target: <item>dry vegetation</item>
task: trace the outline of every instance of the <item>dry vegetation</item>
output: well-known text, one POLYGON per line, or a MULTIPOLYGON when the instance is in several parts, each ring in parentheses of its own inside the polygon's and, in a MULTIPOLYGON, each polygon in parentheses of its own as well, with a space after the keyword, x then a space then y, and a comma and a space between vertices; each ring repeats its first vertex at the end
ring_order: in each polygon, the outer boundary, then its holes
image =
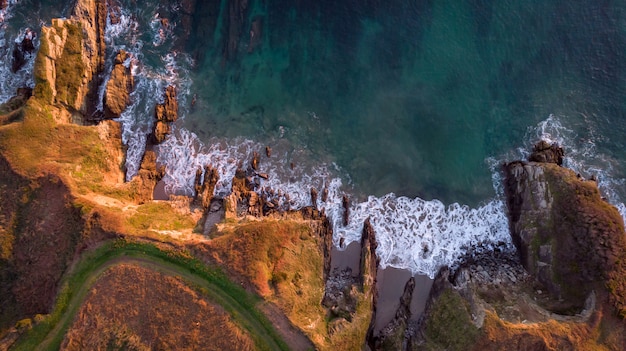
POLYGON ((310 224, 306 221, 281 219, 264 219, 266 220, 227 224, 222 227, 217 237, 208 244, 213 259, 230 271, 237 278, 252 285, 253 289, 268 300, 278 305, 288 317, 293 324, 306 333, 319 350, 360 350, 364 342, 371 315, 369 301, 363 293, 356 293, 359 297, 356 313, 351 323, 345 321, 340 325, 333 325, 329 319, 329 313, 320 305, 324 292, 323 269, 323 258, 317 238, 312 235, 310 224))
POLYGON ((177 278, 134 265, 117 265, 107 270, 90 290, 62 344, 62 349, 69 350, 121 349, 134 350, 165 349, 190 350, 194 349, 213 350, 254 350, 254 344, 248 335, 232 322, 229 316, 221 307, 210 302, 177 278))

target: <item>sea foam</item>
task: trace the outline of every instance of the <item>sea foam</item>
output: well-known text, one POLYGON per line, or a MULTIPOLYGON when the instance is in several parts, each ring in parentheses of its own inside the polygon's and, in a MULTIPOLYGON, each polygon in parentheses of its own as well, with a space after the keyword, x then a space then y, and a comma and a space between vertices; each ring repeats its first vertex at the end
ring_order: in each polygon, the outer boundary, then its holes
POLYGON ((29 33, 29 28, 23 27, 16 33, 11 34, 7 32, 8 26, 8 22, 13 16, 13 11, 18 1, 11 0, 5 9, 0 11, 0 83, 0 103, 4 103, 16 94, 17 89, 21 87, 27 87, 34 88, 33 70, 34 66, 34 61, 39 45, 38 35, 33 38, 33 43, 36 49, 31 53, 26 53, 24 66, 14 73, 11 70, 13 60, 12 53, 15 43, 21 43, 27 33, 29 33))

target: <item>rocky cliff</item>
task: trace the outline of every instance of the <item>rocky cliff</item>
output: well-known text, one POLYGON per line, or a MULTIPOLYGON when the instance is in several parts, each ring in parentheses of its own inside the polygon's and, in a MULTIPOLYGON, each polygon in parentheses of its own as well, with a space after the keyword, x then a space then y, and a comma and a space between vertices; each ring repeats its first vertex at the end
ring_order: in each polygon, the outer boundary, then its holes
POLYGON ((115 57, 114 64, 110 77, 106 85, 104 100, 104 117, 109 119, 119 117, 130 103, 130 94, 134 88, 134 79, 131 71, 132 59, 130 55, 123 50, 120 50, 115 57))
POLYGON ((427 307, 415 334, 410 337, 407 349, 488 350, 623 350, 626 346, 626 327, 624 310, 626 271, 624 267, 626 248, 624 226, 618 211, 601 197, 595 181, 584 179, 572 171, 562 167, 564 152, 559 146, 540 142, 534 148, 529 161, 516 161, 504 165, 505 185, 511 235, 518 253, 496 250, 489 254, 469 255, 455 272, 443 268, 435 281, 427 307))
POLYGON ((104 34, 107 13, 105 0, 78 0, 75 6, 70 19, 52 19, 52 25, 42 27, 40 48, 35 61, 35 70, 34 75, 36 84, 34 94, 56 108, 54 116, 58 122, 66 123, 89 124, 100 118, 94 115, 98 90, 102 80, 101 74, 104 68, 104 55, 105 47, 104 34))
MULTIPOLYGON (((595 181, 585 179, 568 169, 558 166, 557 161, 563 153, 559 148, 553 145, 552 152, 545 153, 546 148, 542 146, 536 147, 530 159, 547 160, 552 162, 513 162, 505 165, 507 203, 509 209, 511 236, 520 253, 523 266, 556 298, 563 301, 562 309, 581 308, 591 291, 611 282, 611 273, 624 270, 622 263, 626 244, 623 221, 617 209, 603 200, 595 181)), ((624 296, 616 296, 616 307, 622 311, 625 301, 624 296)))

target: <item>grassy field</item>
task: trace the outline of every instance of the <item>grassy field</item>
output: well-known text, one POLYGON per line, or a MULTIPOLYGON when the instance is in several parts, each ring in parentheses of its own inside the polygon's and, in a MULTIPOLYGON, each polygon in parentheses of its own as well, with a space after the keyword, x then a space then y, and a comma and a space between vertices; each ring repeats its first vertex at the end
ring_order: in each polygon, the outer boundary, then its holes
POLYGON ((120 239, 116 241, 106 243, 94 251, 85 255, 81 261, 74 266, 64 280, 52 313, 46 317, 20 338, 11 350, 54 350, 58 349, 74 317, 91 286, 102 272, 114 262, 123 262, 127 260, 139 260, 149 263, 159 269, 178 276, 189 282, 216 303, 222 306, 231 316, 235 322, 250 333, 258 350, 288 350, 287 346, 278 335, 269 321, 256 307, 260 299, 248 293, 230 281, 219 269, 208 267, 183 251, 163 250, 151 244, 120 239))

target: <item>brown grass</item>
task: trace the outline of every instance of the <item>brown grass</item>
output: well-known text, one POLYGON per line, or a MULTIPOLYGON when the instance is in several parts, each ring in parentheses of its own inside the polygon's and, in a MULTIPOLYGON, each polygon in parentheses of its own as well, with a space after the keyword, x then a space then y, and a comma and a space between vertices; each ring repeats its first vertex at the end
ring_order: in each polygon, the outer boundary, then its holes
POLYGON ((205 350, 254 350, 254 344, 248 335, 232 322, 229 316, 223 309, 204 298, 177 278, 134 265, 118 265, 107 270, 91 289, 67 334, 61 348, 67 350, 102 349, 117 349, 144 350, 148 349, 205 350))
POLYGON ((291 322, 306 334, 319 350, 360 350, 364 343, 371 316, 369 302, 364 293, 358 292, 357 311, 351 323, 346 322, 334 334, 329 332, 329 323, 327 312, 321 305, 324 291, 323 270, 323 256, 319 249, 318 238, 313 236, 308 222, 282 219, 266 219, 259 221, 228 224, 214 240, 209 243, 215 260, 236 276, 251 284, 258 293, 281 308, 291 322))

